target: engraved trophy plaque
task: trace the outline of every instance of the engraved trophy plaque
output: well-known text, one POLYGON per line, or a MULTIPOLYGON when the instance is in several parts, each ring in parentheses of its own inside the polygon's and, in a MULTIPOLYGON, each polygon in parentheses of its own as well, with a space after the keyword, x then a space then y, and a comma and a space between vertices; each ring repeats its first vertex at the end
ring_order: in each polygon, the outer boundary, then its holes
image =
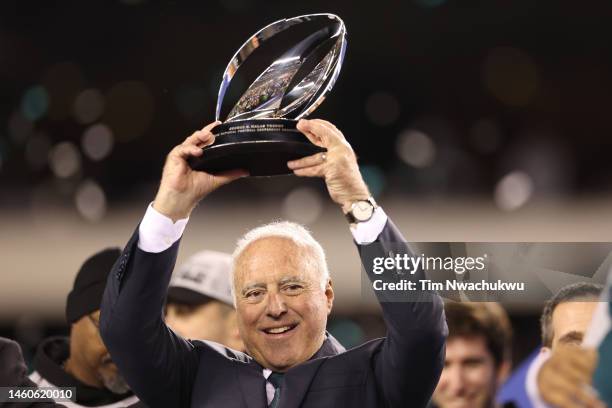
POLYGON ((234 55, 225 70, 219 90, 215 116, 224 122, 214 128, 215 141, 212 145, 204 147, 203 156, 190 158, 189 163, 193 169, 213 173, 236 169, 246 169, 251 176, 271 176, 291 173, 286 162, 326 150, 315 145, 296 129, 297 121, 313 112, 323 101, 335 83, 340 71, 346 47, 346 30, 341 18, 332 14, 312 14, 277 21, 265 27, 250 37, 234 55), (239 89, 241 84, 251 84, 245 89, 239 89))

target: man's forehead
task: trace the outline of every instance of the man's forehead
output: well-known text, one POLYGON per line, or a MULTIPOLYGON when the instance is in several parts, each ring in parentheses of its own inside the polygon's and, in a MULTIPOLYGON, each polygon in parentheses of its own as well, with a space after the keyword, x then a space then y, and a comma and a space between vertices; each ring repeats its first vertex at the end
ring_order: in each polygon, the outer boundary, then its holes
POLYGON ((555 309, 552 316, 553 331, 555 338, 559 338, 570 332, 584 332, 590 323, 597 302, 583 301, 579 302, 564 302, 559 304, 555 309))
POLYGON ((243 251, 235 261, 234 268, 236 273, 255 268, 276 267, 280 265, 287 265, 300 268, 304 267, 304 261, 313 258, 315 254, 313 250, 306 246, 298 245, 289 238, 273 236, 261 238, 249 244, 243 251))
POLYGON ((256 252, 274 251, 276 249, 285 251, 288 250, 299 250, 300 246, 293 239, 287 236, 282 236, 272 235, 258 238, 248 244, 243 250, 242 255, 251 255, 251 253, 256 252))
POLYGON ((308 275, 312 265, 316 265, 318 262, 312 262, 316 257, 313 249, 307 246, 298 245, 289 238, 283 237, 272 236, 258 239, 248 245, 235 261, 234 266, 234 276, 236 280, 247 278, 251 275, 255 275, 270 279, 271 276, 278 280, 280 275, 287 276, 308 275))
POLYGON ((446 351, 447 357, 464 358, 470 356, 481 356, 491 354, 487 347, 486 338, 482 335, 474 335, 472 336, 452 336, 447 340, 446 351))
POLYGON ((575 323, 590 323, 591 318, 597 304, 597 301, 581 301, 577 302, 563 302, 557 305, 554 310, 552 316, 553 323, 560 324, 575 323))

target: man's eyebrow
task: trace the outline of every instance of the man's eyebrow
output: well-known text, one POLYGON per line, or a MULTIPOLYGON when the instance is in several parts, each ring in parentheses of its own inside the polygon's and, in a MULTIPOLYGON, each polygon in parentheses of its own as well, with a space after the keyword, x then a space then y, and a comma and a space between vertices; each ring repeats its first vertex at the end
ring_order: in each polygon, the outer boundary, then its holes
MULTIPOLYGON (((288 277, 284 277, 280 279, 279 284, 281 285, 289 283, 304 283, 306 282, 302 277, 298 276, 290 276, 288 277)), ((267 288, 265 283, 254 283, 248 285, 241 290, 241 292, 243 295, 248 291, 255 288, 263 289, 267 288)))
POLYGON ((279 284, 294 283, 304 283, 306 282, 302 277, 298 276, 289 276, 291 277, 286 277, 282 278, 279 282, 279 284))
POLYGON ((464 358, 462 361, 462 363, 481 363, 485 361, 487 359, 483 356, 469 356, 471 357, 464 358))
POLYGON ((570 331, 559 338, 558 342, 561 343, 574 343, 581 344, 584 336, 584 332, 574 331, 570 331))

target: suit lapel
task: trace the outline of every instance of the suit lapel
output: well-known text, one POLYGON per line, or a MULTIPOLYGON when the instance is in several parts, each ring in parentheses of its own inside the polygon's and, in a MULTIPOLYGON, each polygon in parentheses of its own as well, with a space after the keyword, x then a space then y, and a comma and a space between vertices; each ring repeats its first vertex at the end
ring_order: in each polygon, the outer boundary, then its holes
POLYGON ((243 398, 248 408, 258 408, 267 407, 267 399, 265 389, 265 379, 263 376, 262 367, 252 359, 245 367, 238 366, 238 375, 243 398))
POLYGON ((299 407, 305 397, 313 379, 320 367, 326 359, 324 358, 320 358, 318 359, 310 360, 293 368, 288 370, 284 378, 284 382, 279 405, 281 407, 299 407))
MULTIPOLYGON (((331 334, 327 333, 326 338, 322 346, 310 360, 287 371, 284 380, 283 390, 281 394, 280 407, 298 407, 305 396, 315 375, 320 367, 327 357, 336 355, 346 350, 331 334)), ((240 386, 247 408, 260 408, 268 406, 265 387, 266 381, 263 375, 263 368, 253 359, 252 359, 243 367, 238 365, 238 374, 240 386)))
POLYGON ((340 344, 330 333, 326 332, 326 338, 322 346, 319 350, 311 359, 314 359, 324 357, 333 356, 342 353, 346 351, 345 347, 340 344))
POLYGON ((287 371, 284 378, 284 383, 279 406, 282 407, 299 407, 305 397, 316 374, 323 363, 325 362, 327 357, 333 356, 345 351, 344 347, 331 335, 327 333, 326 339, 321 347, 310 360, 295 367, 287 371))

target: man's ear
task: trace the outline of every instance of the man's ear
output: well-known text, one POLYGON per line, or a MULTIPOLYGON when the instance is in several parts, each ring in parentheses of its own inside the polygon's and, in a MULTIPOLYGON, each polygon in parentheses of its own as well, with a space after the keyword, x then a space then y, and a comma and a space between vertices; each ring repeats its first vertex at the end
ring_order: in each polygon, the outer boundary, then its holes
POLYGON ((176 318, 176 309, 173 304, 166 304, 164 310, 164 321, 169 325, 174 323, 176 318))
POLYGON ((328 278, 326 285, 325 292, 326 298, 327 296, 328 315, 330 314, 333 306, 334 297, 334 293, 331 278, 328 278))
POLYGON ((542 346, 539 353, 541 355, 546 355, 551 353, 551 348, 546 346, 542 346))
POLYGON ((511 370, 511 361, 509 360, 503 360, 497 370, 497 374, 496 376, 498 386, 500 386, 506 381, 510 374, 511 370))

